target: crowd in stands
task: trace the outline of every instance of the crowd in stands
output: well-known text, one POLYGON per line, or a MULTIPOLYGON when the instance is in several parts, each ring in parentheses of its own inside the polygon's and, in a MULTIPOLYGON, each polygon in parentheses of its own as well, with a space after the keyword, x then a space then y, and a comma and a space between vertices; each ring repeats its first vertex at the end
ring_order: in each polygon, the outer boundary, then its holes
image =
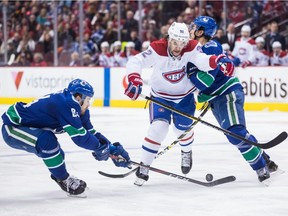
MULTIPOLYGON (((200 14, 214 17, 219 27, 215 39, 221 43, 229 56, 234 59, 237 64, 243 67, 251 65, 288 65, 287 35, 283 35, 279 31, 279 23, 284 20, 276 19, 278 14, 288 14, 286 2, 277 0, 247 1, 227 1, 227 18, 223 8, 223 1, 201 1, 201 8, 198 0, 168 1, 160 1, 150 0, 142 1, 142 10, 138 11, 138 1, 134 0, 120 1, 120 26, 118 26, 118 15, 117 7, 118 1, 109 1, 83 0, 84 21, 80 24, 84 27, 83 46, 83 66, 103 66, 107 67, 124 66, 130 57, 146 49, 150 43, 165 36, 171 23, 175 21, 185 23, 189 26, 194 19, 200 14), (138 23, 141 17, 141 25, 142 31, 140 35, 138 31, 138 23), (121 42, 118 37, 118 29, 121 29, 121 42), (268 22, 263 24, 263 19, 269 17, 268 22)), ((11 1, 5 0, 1 2, 0 19, 0 54, 2 58, 5 51, 3 32, 3 21, 2 6, 7 5, 7 23, 8 39, 6 48, 8 57, 12 54, 17 54, 13 65, 20 66, 53 66, 54 37, 53 22, 54 1, 42 1, 38 0, 24 1, 11 1)), ((57 26, 58 44, 57 51, 59 59, 58 66, 80 66, 79 39, 79 1, 61 0, 57 4, 57 26)))

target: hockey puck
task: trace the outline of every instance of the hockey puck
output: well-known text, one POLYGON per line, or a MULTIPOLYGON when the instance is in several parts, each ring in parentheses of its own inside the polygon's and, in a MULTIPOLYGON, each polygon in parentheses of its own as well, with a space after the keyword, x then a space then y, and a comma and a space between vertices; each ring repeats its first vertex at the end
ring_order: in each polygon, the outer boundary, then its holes
POLYGON ((210 182, 213 180, 213 175, 209 173, 206 175, 206 179, 209 183, 210 182))

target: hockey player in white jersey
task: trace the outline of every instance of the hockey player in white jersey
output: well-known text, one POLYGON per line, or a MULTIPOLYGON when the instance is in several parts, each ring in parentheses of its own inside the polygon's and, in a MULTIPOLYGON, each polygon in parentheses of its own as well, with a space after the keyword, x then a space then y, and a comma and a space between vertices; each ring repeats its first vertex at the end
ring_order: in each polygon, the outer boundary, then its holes
MULTIPOLYGON (((188 27, 183 23, 178 23, 174 22, 169 28, 167 37, 151 43, 148 49, 129 59, 126 66, 129 85, 124 93, 133 100, 136 100, 141 92, 143 83, 141 76, 142 68, 153 67, 153 72, 150 78, 151 94, 154 99, 166 104, 190 115, 194 115, 195 109, 195 102, 193 94, 195 87, 186 76, 186 65, 188 60, 192 62, 204 71, 208 71, 216 68, 218 63, 231 62, 225 55, 213 56, 204 54, 200 52, 201 48, 196 40, 189 40, 189 36, 188 27)), ((192 120, 170 111, 154 103, 150 103, 149 107, 150 117, 150 126, 142 144, 142 148, 141 163, 150 167, 162 143, 168 132, 169 126, 173 119, 173 128, 177 138, 186 130, 191 128, 192 120)), ((187 174, 191 169, 192 165, 192 145, 194 132, 190 131, 184 138, 180 140, 181 152, 182 159, 181 162, 181 169, 183 174, 187 174)), ((149 178, 148 174, 149 168, 140 166, 136 172, 137 177, 134 184, 140 186, 149 178)))

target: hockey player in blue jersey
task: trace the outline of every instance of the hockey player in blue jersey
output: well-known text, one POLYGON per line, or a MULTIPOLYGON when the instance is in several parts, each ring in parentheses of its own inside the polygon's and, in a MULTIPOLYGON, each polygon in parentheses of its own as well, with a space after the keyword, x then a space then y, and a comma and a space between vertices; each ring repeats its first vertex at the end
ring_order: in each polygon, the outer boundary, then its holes
MULTIPOLYGON (((210 101, 209 102, 212 112, 221 127, 250 140, 254 142, 257 142, 256 138, 247 131, 244 110, 244 94, 242 86, 238 78, 233 76, 234 66, 229 63, 222 67, 218 66, 218 68, 208 72, 203 72, 197 69, 195 65, 190 62, 187 65, 187 74, 191 81, 199 89, 198 100, 200 102, 210 101)), ((246 161, 257 174, 260 182, 270 178, 270 173, 275 171, 279 168, 262 149, 256 147, 227 135, 228 141, 237 147, 246 161)), ((217 29, 217 24, 213 18, 206 16, 198 16, 190 26, 190 37, 199 41, 202 45, 202 51, 210 56, 212 54, 219 55, 223 54, 222 45, 212 39, 217 29)))
POLYGON ((86 182, 70 175, 65 167, 64 152, 59 143, 55 134, 65 132, 67 132, 70 137, 76 145, 85 149, 92 151, 92 155, 99 161, 106 160, 110 157, 116 166, 130 168, 130 160, 129 155, 119 142, 112 143, 103 135, 95 130, 90 122, 89 105, 90 101, 94 94, 93 87, 86 81, 79 79, 75 79, 69 83, 68 87, 59 92, 46 95, 28 104, 19 102, 9 107, 7 111, 2 116, 3 121, 2 132, 4 141, 11 147, 33 153, 41 158, 51 173, 51 178, 66 192, 70 195, 81 195, 85 190, 86 186, 86 182))

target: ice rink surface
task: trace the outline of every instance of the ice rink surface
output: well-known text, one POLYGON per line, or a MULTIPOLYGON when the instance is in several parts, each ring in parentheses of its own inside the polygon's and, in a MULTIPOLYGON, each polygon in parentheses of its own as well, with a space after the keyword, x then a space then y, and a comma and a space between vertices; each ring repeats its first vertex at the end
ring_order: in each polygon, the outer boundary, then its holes
MULTIPOLYGON (((115 167, 111 161, 99 162, 92 157, 90 152, 76 146, 66 134, 59 135, 59 141, 66 154, 66 165, 70 173, 86 181, 88 185, 87 198, 69 198, 50 177, 49 173, 41 159, 31 154, 8 147, 0 136, 0 216, 121 216, 229 216, 288 216, 288 140, 273 148, 266 151, 285 173, 281 175, 275 175, 271 177, 272 182, 269 187, 264 186, 258 182, 256 175, 244 160, 236 148, 227 142, 225 137, 221 132, 199 123, 195 128, 195 140, 193 146, 193 169, 186 177, 204 181, 206 173, 212 173, 215 179, 231 175, 236 176, 236 181, 214 187, 208 188, 150 171, 150 180, 142 187, 133 186, 135 174, 122 179, 115 179, 104 177, 98 174, 99 170, 110 173, 124 173, 130 170, 115 167)), ((120 141, 129 152, 132 160, 139 161, 142 142, 148 128, 148 109, 92 108, 91 112, 92 122, 95 128, 107 136, 113 142, 120 141)), ((267 142, 283 131, 288 131, 288 113, 280 112, 264 112, 246 112, 246 119, 249 132, 255 135, 260 142, 267 142)), ((180 146, 175 146, 152 163, 154 167, 182 175, 180 168, 180 146)), ((176 139, 171 128, 169 133, 162 145, 162 149, 176 139)), ((217 125, 210 111, 202 119, 217 125)), ((1 114, 8 108, 2 105, 0 108, 1 114)))

